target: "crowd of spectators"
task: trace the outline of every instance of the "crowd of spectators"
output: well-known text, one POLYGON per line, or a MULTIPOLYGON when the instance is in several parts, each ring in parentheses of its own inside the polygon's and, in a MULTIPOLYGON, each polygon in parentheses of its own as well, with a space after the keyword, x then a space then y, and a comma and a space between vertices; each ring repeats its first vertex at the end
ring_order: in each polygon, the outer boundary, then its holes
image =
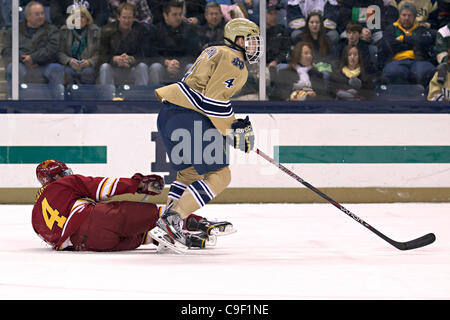
MULTIPOLYGON (((267 0, 266 21, 266 57, 267 98, 273 100, 372 100, 377 87, 395 84, 422 85, 429 100, 450 100, 448 75, 450 68, 448 56, 450 45, 450 0, 267 0)), ((32 82, 69 85, 74 84, 112 84, 116 86, 126 84, 159 86, 180 80, 203 49, 211 45, 223 44, 223 28, 228 20, 238 17, 246 17, 259 24, 259 0, 40 0, 36 1, 19 1, 21 8, 19 30, 19 78, 21 82, 32 82)), ((6 68, 7 82, 11 83, 11 0, 0 0, 0 27, 6 30, 1 54, 6 68)), ((249 79, 237 99, 258 99, 259 68, 249 64, 249 79)))

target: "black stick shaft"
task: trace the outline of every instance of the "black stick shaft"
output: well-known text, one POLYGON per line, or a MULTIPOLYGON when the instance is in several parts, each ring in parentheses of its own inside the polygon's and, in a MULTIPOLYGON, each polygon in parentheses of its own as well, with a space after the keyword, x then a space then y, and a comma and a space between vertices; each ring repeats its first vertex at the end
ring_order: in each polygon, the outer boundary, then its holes
POLYGON ((270 157, 260 150, 256 148, 256 153, 262 157, 269 162, 275 165, 281 170, 311 190, 346 214, 359 223, 392 245, 401 250, 407 250, 425 246, 435 241, 435 235, 431 233, 416 239, 406 242, 398 242, 391 239, 370 225, 362 219, 328 196, 304 180, 296 174, 279 163, 270 157))

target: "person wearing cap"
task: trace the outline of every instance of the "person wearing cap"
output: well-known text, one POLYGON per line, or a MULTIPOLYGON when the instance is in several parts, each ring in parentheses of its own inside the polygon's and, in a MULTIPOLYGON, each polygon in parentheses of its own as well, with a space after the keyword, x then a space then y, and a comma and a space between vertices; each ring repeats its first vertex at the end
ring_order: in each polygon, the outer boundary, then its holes
POLYGON ((388 62, 385 66, 382 73, 382 81, 387 84, 421 84, 426 88, 434 73, 436 67, 429 61, 434 61, 433 52, 433 38, 431 33, 424 26, 420 26, 416 20, 417 12, 416 7, 411 3, 404 3, 399 12, 399 19, 391 25, 386 28, 383 35, 382 51, 388 62))

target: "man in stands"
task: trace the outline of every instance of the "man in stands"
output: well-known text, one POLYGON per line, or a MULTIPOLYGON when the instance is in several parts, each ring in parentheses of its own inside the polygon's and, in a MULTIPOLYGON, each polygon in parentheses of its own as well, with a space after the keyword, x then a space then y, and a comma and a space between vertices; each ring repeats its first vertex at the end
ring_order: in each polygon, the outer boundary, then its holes
POLYGON ((149 83, 153 85, 167 84, 179 81, 192 64, 196 57, 200 51, 200 44, 194 28, 189 24, 183 22, 182 14, 183 10, 183 3, 178 1, 170 1, 164 5, 163 14, 163 20, 154 27, 151 31, 150 42, 157 55, 156 61, 151 64, 149 69, 149 83))
POLYGON ((148 65, 144 62, 147 50, 148 40, 148 34, 146 28, 136 21, 136 10, 135 6, 129 3, 122 3, 118 9, 118 21, 106 25, 101 29, 100 51, 102 64, 99 71, 99 83, 118 85, 123 84, 148 85, 148 65))
POLYGON ((204 15, 207 22, 197 27, 197 32, 202 49, 204 49, 210 45, 214 44, 223 43, 223 38, 225 22, 223 18, 222 12, 219 4, 215 2, 208 2, 206 6, 204 15))
MULTIPOLYGON (((25 8, 25 20, 19 24, 19 76, 20 82, 39 83, 49 83, 50 87, 55 89, 53 92, 55 99, 58 94, 58 86, 64 84, 64 71, 63 66, 57 63, 57 56, 59 48, 59 41, 60 37, 59 30, 53 25, 45 22, 44 9, 43 5, 36 1, 30 1, 25 8)), ((4 40, 4 47, 2 54, 7 70, 7 78, 11 91, 12 69, 12 29, 9 29, 4 40)))
POLYGON ((435 69, 434 65, 430 62, 435 60, 429 50, 433 48, 434 42, 431 34, 426 27, 420 26, 416 20, 417 12, 415 6, 410 3, 406 3, 400 8, 399 15, 399 19, 394 23, 386 28, 383 35, 383 46, 384 56, 389 57, 390 62, 387 63, 383 70, 383 79, 385 83, 400 84, 421 84, 426 88, 434 73, 435 69))

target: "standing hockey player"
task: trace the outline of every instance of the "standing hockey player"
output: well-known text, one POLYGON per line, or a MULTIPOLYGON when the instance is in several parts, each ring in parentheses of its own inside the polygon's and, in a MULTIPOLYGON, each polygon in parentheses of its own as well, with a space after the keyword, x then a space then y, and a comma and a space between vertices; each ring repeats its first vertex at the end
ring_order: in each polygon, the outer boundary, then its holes
MULTIPOLYGON (((36 233, 55 250, 94 251, 111 251, 132 250, 143 244, 152 243, 147 231, 154 228, 159 217, 158 207, 152 203, 148 203, 128 201, 119 201, 101 202, 117 195, 128 193, 137 193, 153 195, 160 194, 164 186, 164 179, 157 175, 144 175, 137 173, 130 178, 88 177, 72 173, 65 163, 55 160, 46 160, 37 166, 36 171, 37 178, 42 186, 38 191, 32 213, 32 225, 36 233)), ((208 239, 206 235, 193 234, 184 231, 186 235, 188 247, 204 247, 208 239)), ((203 217, 194 216, 197 220, 203 217)))
MULTIPOLYGON (((205 205, 223 191, 230 184, 231 178, 226 149, 228 144, 247 153, 251 151, 254 145, 254 133, 248 117, 244 119, 236 119, 229 99, 244 86, 247 80, 248 73, 245 63, 257 63, 262 53, 263 45, 259 35, 259 27, 248 19, 238 18, 229 21, 224 28, 225 45, 206 48, 197 59, 181 81, 155 90, 156 95, 163 104, 157 120, 158 131, 161 135, 171 163, 177 173, 176 181, 171 184, 167 206, 157 223, 157 227, 151 231, 152 235, 168 245, 182 247, 187 244, 187 239, 181 231, 183 222, 189 215, 205 205)), ((194 226, 211 234, 225 234, 233 231, 233 227, 229 222, 213 223, 205 219, 197 220, 187 219, 186 224, 194 226)))

